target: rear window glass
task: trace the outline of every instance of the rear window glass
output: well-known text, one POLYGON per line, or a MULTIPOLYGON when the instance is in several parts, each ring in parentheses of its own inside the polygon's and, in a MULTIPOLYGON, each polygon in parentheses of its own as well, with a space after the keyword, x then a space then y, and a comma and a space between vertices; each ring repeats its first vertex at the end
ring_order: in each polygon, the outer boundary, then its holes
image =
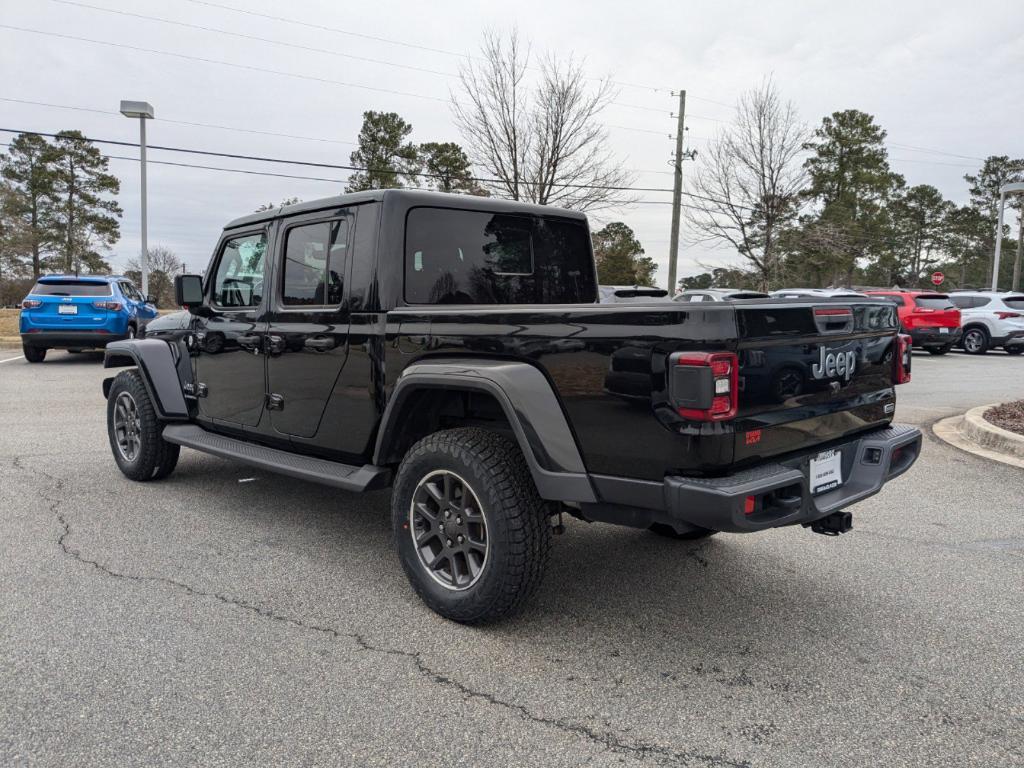
POLYGON ((36 283, 31 292, 32 294, 41 295, 70 296, 108 296, 112 294, 110 285, 106 283, 91 282, 76 280, 63 280, 61 281, 49 281, 36 283))
POLYGON ((948 309, 953 308, 950 298, 944 295, 931 295, 927 296, 917 296, 913 298, 917 307, 935 309, 948 309))
POLYGON ((991 299, 987 297, 969 296, 962 296, 954 295, 949 298, 955 306, 962 309, 966 309, 982 307, 990 303, 991 299))
POLYGON ((1024 296, 1012 296, 1004 299, 1004 304, 1011 309, 1020 310, 1024 310, 1024 296))
POLYGON ((587 230, 583 223, 562 219, 433 208, 414 208, 408 213, 405 243, 405 299, 413 304, 591 303, 596 300, 597 286, 587 230))

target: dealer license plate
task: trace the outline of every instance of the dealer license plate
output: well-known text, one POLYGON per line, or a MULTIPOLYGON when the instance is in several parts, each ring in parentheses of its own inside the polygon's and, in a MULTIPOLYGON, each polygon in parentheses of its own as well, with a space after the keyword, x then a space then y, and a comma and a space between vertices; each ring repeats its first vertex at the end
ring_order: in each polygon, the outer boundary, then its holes
POLYGON ((59 304, 58 307, 58 314, 77 315, 78 313, 78 309, 77 305, 69 304, 59 304))
POLYGON ((842 484, 842 458, 840 450, 829 450, 820 453, 810 461, 809 474, 811 493, 818 494, 836 488, 842 484))

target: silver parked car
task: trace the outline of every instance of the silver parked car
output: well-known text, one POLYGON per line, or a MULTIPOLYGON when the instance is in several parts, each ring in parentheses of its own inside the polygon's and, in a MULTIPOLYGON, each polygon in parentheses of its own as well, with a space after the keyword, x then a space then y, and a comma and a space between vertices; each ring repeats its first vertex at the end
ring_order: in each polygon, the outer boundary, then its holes
POLYGON ((851 289, 843 288, 789 288, 772 291, 770 295, 774 298, 863 298, 867 295, 851 289))
POLYGON ((746 299, 767 298, 769 294, 761 292, 729 288, 712 288, 710 289, 688 289, 675 296, 673 300, 683 302, 716 302, 746 299))
POLYGON ((1024 294, 1003 292, 959 290, 949 294, 950 301, 961 310, 963 333, 960 344, 969 354, 983 354, 992 348, 1001 347, 1009 354, 1016 355, 1024 352, 1024 294))
POLYGON ((668 300, 668 290, 646 286, 618 286, 600 285, 599 290, 599 297, 600 303, 632 303, 668 300))

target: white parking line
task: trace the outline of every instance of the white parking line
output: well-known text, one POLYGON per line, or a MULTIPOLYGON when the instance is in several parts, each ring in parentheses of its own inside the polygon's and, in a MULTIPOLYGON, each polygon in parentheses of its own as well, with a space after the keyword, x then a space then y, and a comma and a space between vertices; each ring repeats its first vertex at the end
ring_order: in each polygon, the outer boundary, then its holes
POLYGON ((7 358, 9 359, 0 360, 0 364, 16 360, 21 360, 25 358, 22 356, 16 356, 18 357, 7 358))

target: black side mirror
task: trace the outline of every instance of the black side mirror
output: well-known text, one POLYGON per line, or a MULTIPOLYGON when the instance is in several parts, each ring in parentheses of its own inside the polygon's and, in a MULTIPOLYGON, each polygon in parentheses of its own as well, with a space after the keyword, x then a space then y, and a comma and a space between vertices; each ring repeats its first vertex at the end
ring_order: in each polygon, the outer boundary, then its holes
POLYGON ((174 281, 175 303, 187 309, 194 314, 199 314, 203 303, 203 289, 201 275, 176 275, 174 281))

